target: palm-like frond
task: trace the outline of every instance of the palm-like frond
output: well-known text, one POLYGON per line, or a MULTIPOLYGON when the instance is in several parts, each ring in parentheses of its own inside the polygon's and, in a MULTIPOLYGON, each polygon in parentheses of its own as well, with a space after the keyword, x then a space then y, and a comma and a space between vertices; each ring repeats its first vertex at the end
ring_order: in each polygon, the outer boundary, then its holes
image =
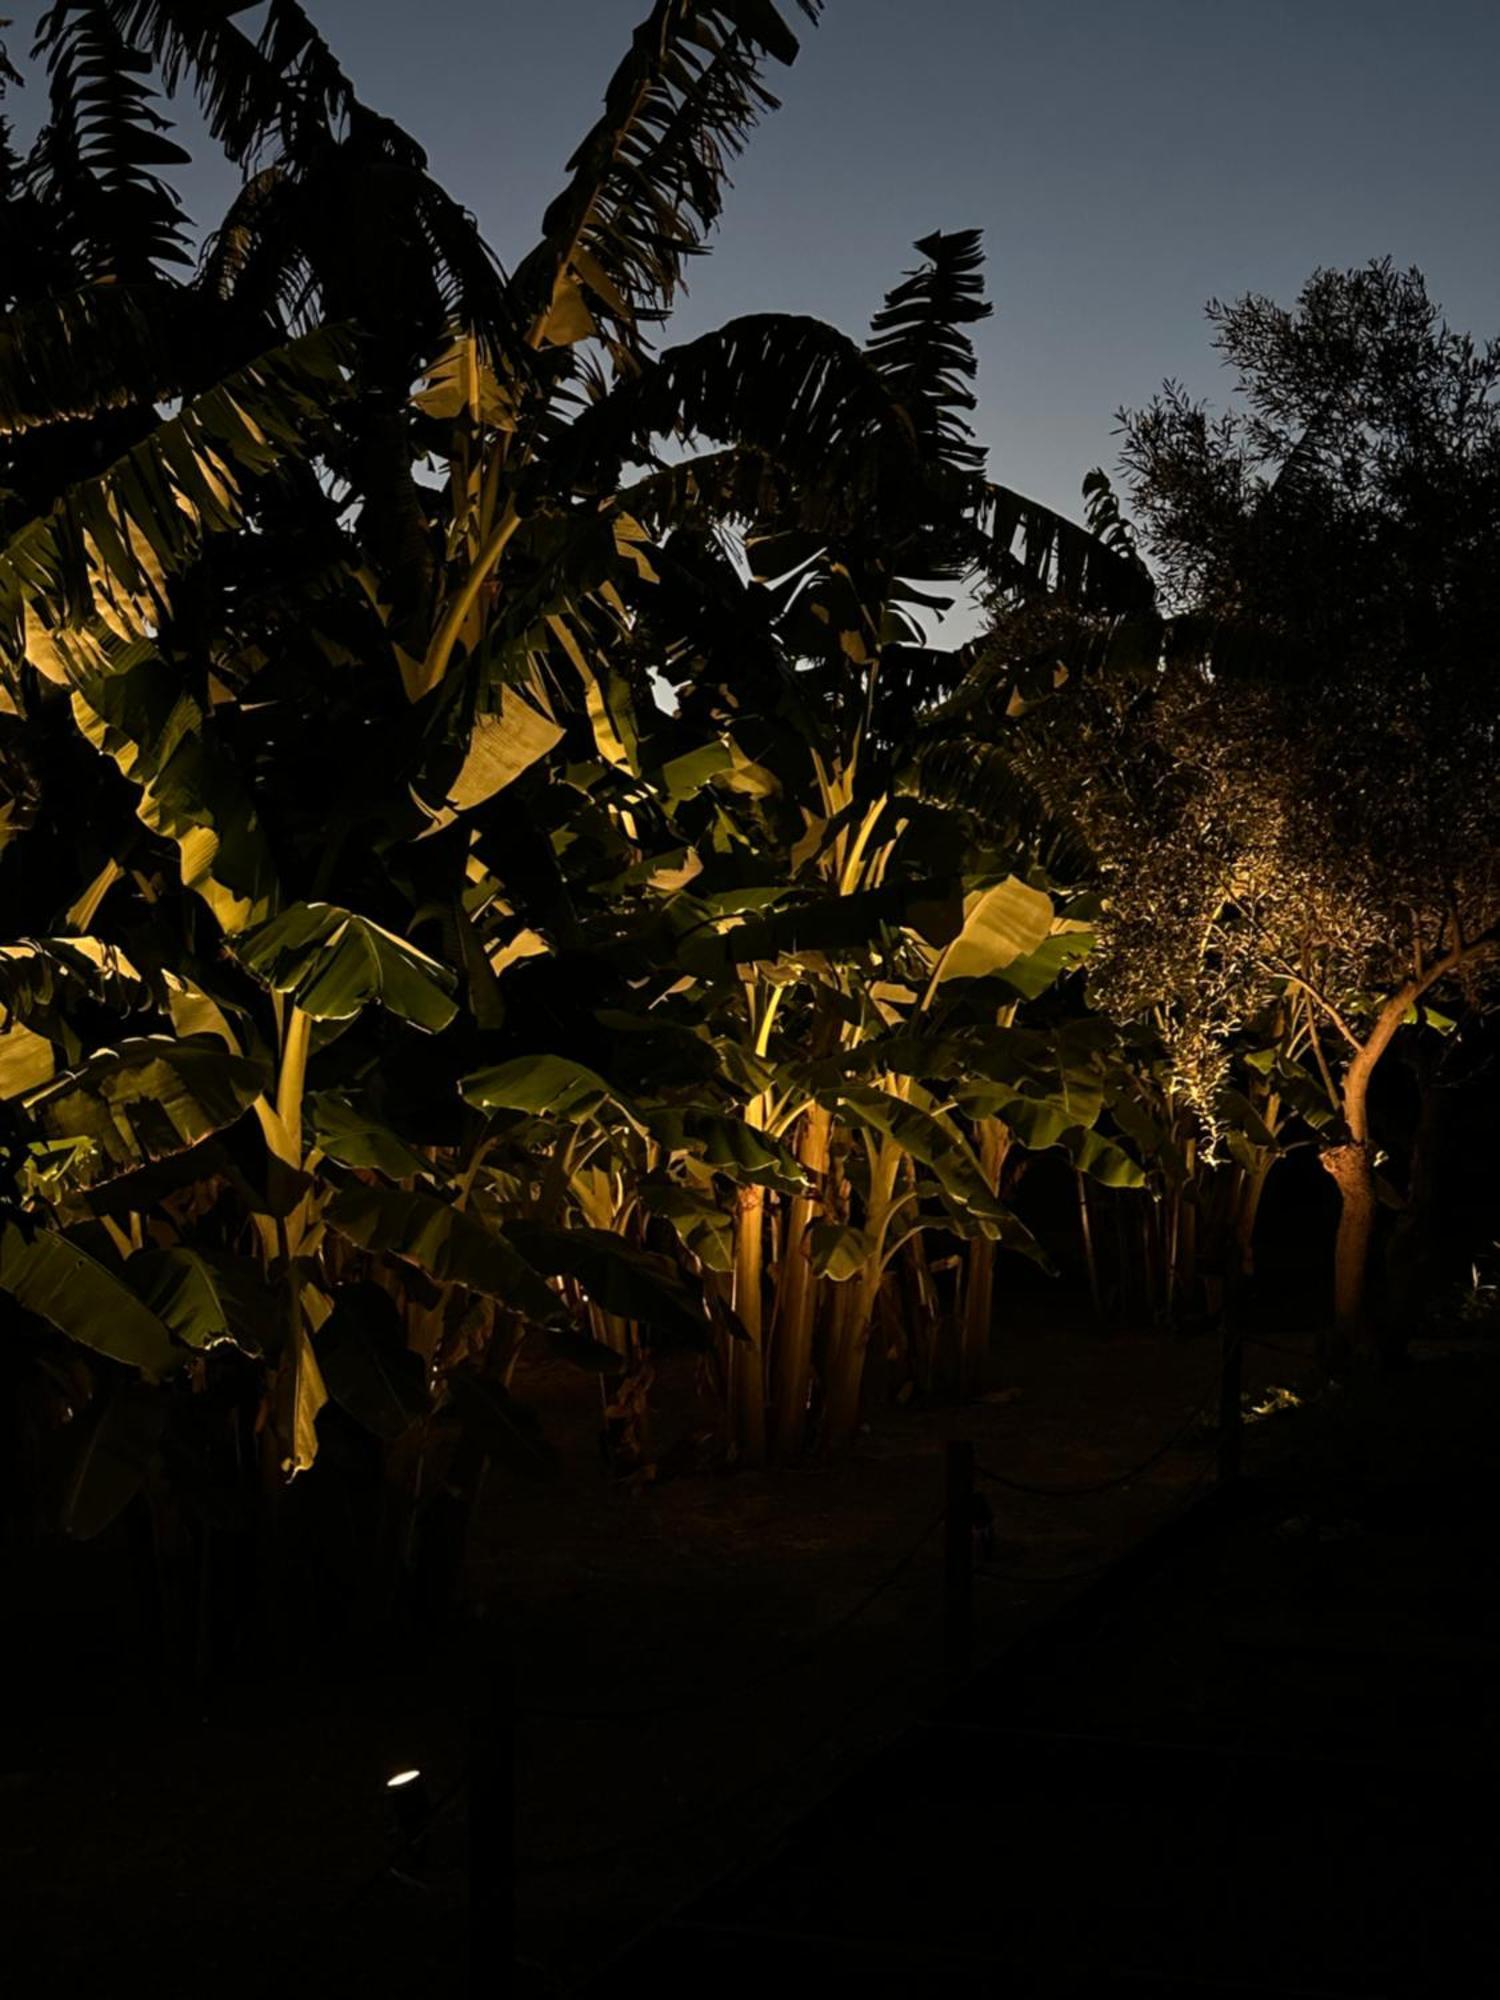
POLYGON ((91 277, 130 282, 149 278, 162 266, 187 265, 186 220, 176 194, 154 169, 185 164, 190 156, 166 136, 169 123, 153 109, 149 59, 122 34, 103 0, 57 0, 39 23, 37 53, 45 55, 51 81, 50 121, 38 138, 27 170, 34 191, 49 205, 91 277))
POLYGON ((191 296, 152 284, 133 286, 98 284, 64 296, 41 299, 16 308, 0 319, 0 437, 12 436, 55 423, 80 421, 104 412, 162 401, 181 392, 202 317, 191 310, 191 296))
MULTIPOLYGON (((616 348, 637 354, 642 327, 662 320, 681 285, 684 262, 700 252, 719 215, 728 167, 759 118, 777 102, 761 80, 766 59, 790 64, 799 46, 775 0, 657 0, 608 86, 603 115, 569 162, 570 182, 545 213, 541 240, 516 273, 516 293, 536 344, 563 318, 575 338, 582 313, 607 329, 616 348)), ((795 0, 805 17, 816 21, 823 0, 795 0)))
POLYGON ((970 230, 932 235, 914 245, 927 261, 888 293, 883 308, 873 319, 867 352, 909 414, 922 443, 958 472, 976 472, 983 466, 985 451, 972 442, 972 432, 962 413, 974 409, 976 398, 968 386, 978 371, 972 343, 963 329, 990 316, 992 308, 983 295, 981 232, 970 230))
MULTIPOLYGON (((100 0, 124 37, 151 52, 170 91, 189 76, 211 132, 232 159, 243 166, 253 161, 273 136, 290 156, 345 126, 357 103, 354 88, 297 0, 269 0, 258 37, 252 38, 235 24, 235 16, 256 12, 253 0, 100 0)), ((420 149, 407 140, 410 156, 420 160, 420 149)))
POLYGON ((279 161, 247 182, 207 247, 203 282, 214 297, 300 332, 327 318, 350 321, 375 338, 390 359, 393 376, 402 389, 458 327, 478 334, 492 355, 519 345, 503 275, 471 216, 420 167, 392 154, 382 128, 361 125, 349 138, 325 142, 294 167, 279 161))
POLYGON ((209 533, 241 525, 253 481, 314 449, 344 388, 342 366, 350 351, 347 335, 322 330, 259 357, 228 376, 153 431, 100 475, 70 487, 50 512, 31 521, 0 548, 0 660, 17 664, 27 653, 47 673, 57 632, 103 616, 117 628, 144 628, 160 598, 160 578, 183 567, 209 533))
POLYGON ((625 513, 656 534, 718 526, 744 527, 779 516, 792 504, 794 489, 790 477, 763 453, 752 449, 729 447, 656 468, 621 489, 618 502, 625 513))
POLYGON ((1058 513, 1001 485, 986 485, 976 515, 975 566, 999 592, 1026 599, 1048 596, 1089 611, 1133 612, 1148 609, 1155 596, 1149 571, 1132 551, 1112 545, 1058 513))
POLYGON ((667 352, 621 384, 573 424, 557 458, 576 482, 614 484, 624 463, 648 461, 655 438, 706 439, 752 451, 799 477, 850 512, 878 486, 882 472, 899 470, 909 477, 919 464, 918 442, 910 417, 858 345, 817 319, 791 315, 750 315, 667 352))

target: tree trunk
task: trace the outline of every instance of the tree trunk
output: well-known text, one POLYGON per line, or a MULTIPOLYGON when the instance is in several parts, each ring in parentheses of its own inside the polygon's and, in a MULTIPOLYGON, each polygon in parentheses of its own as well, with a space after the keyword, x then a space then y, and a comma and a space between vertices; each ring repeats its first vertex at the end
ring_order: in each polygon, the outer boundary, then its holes
POLYGON ((1335 1367, 1352 1358, 1368 1360, 1371 1346, 1367 1301, 1367 1280, 1376 1204, 1368 1118, 1369 1077, 1389 1035, 1377 1046, 1374 1036, 1356 1055, 1344 1077, 1342 1105, 1347 1138, 1322 1152, 1320 1162, 1338 1186, 1341 1206, 1335 1246, 1333 1331, 1325 1360, 1335 1367))
POLYGON ((1473 944, 1457 946, 1387 998, 1368 1037, 1356 1050, 1342 1083, 1342 1107, 1347 1136, 1342 1143, 1324 1150, 1321 1162, 1339 1186, 1341 1210, 1335 1248, 1334 1340, 1331 1360, 1350 1354, 1364 1362, 1376 1357, 1367 1305, 1367 1274, 1374 1229, 1376 1201, 1368 1115, 1369 1084, 1376 1066, 1416 1001, 1442 978, 1479 953, 1495 950, 1496 938, 1486 937, 1473 944))
POLYGON ((1076 1193, 1084 1258, 1095 1325, 1102 1326, 1105 1317, 1103 1296, 1085 1175, 1075 1167, 1076 1193))
MULTIPOLYGON (((967 1397, 979 1389, 992 1331, 996 1244, 988 1238, 974 1237, 968 1245, 966 1280, 960 1329, 960 1394, 967 1397)), ((977 1122, 981 1167, 990 1192, 997 1195, 1011 1138, 1008 1128, 999 1119, 982 1119, 977 1122)))
POLYGON ((731 1436, 745 1464, 763 1464, 766 1444, 765 1386, 763 1336, 763 1270, 765 1189, 747 1184, 739 1189, 736 1206, 733 1306, 749 1337, 747 1342, 730 1341, 728 1357, 729 1382, 728 1417, 731 1436))
POLYGON ((834 1286, 828 1329, 823 1448, 830 1453, 842 1448, 852 1437, 857 1424, 865 1354, 870 1332, 873 1293, 864 1274, 834 1286))
POLYGON ((1333 1341, 1323 1358, 1335 1367, 1350 1358, 1368 1359, 1370 1344, 1366 1294, 1370 1247, 1373 1235, 1376 1203, 1373 1172, 1367 1140, 1352 1140, 1322 1152, 1321 1163, 1338 1185, 1341 1204, 1335 1247, 1333 1341))
POLYGON ((789 1210, 782 1262, 775 1336, 776 1410, 776 1448, 781 1457, 796 1457, 803 1445, 811 1377, 813 1325, 818 1286, 808 1253, 808 1232, 821 1211, 823 1184, 828 1165, 831 1118, 827 1109, 812 1103, 803 1117, 799 1157, 813 1184, 813 1193, 794 1197, 789 1210))

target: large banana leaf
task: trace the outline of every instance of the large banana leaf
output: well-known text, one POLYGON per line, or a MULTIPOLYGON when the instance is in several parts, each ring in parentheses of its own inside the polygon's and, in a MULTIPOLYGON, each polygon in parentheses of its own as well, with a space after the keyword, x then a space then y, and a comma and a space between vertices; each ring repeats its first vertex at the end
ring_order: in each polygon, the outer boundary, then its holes
POLYGON ((173 1343, 167 1324, 135 1294, 128 1284, 59 1232, 42 1228, 29 1235, 13 1222, 0 1227, 0 1287, 23 1307, 73 1341, 134 1368, 150 1381, 157 1381, 180 1365, 190 1351, 173 1343))
POLYGON ((19 1097, 51 1080, 56 1071, 56 1052, 51 1041, 22 1024, 13 1024, 0 1031, 0 1102, 19 1097))
POLYGON ((1051 931, 1055 911, 1050 897, 1011 876, 987 889, 969 893, 964 899, 963 929, 939 958, 936 975, 939 984, 955 979, 982 978, 1003 970, 1037 951, 1051 931))
POLYGON ((504 688, 499 713, 477 715, 464 762, 447 789, 448 803, 458 811, 470 810, 490 799, 551 751, 562 740, 563 728, 542 714, 514 689, 504 688))
POLYGON ((622 1318, 641 1321, 666 1340, 700 1347, 706 1344, 711 1327, 700 1301, 684 1284, 680 1274, 668 1258, 636 1248, 615 1232, 594 1228, 559 1229, 520 1219, 507 1225, 507 1237, 535 1268, 551 1276, 573 1278, 600 1308, 622 1318))
POLYGON ((430 1174, 433 1163, 407 1145, 389 1126, 345 1093, 327 1091, 313 1094, 306 1103, 315 1145, 329 1158, 351 1169, 372 1170, 398 1181, 430 1174))
POLYGON ((162 1320, 176 1340, 186 1347, 203 1350, 228 1343, 249 1354, 265 1355, 278 1345, 278 1300, 256 1262, 222 1252, 211 1253, 180 1246, 139 1251, 126 1263, 125 1278, 141 1300, 162 1320))
POLYGON ((401 1317, 390 1294, 369 1281, 339 1286, 333 1296, 332 1310, 315 1335, 314 1348, 329 1397, 373 1435, 390 1440, 400 1436, 427 1413, 430 1402, 423 1358, 407 1346, 401 1317))
POLYGON ((368 919, 336 906, 320 903, 299 903, 236 943, 236 954, 249 970, 315 1020, 353 1019, 369 1002, 378 1001, 390 1012, 431 1033, 449 1026, 458 1011, 451 992, 457 981, 450 969, 368 919))
POLYGON ((1037 999, 1063 976, 1081 964, 1093 949, 1094 937, 1091 930, 1074 929, 1056 932, 1044 939, 1036 949, 997 969, 998 977, 1024 999, 1037 999))
POLYGON ((326 133, 357 106, 353 87, 297 0, 269 0, 256 40, 237 27, 233 17, 256 11, 236 4, 204 6, 200 0, 100 0, 101 7, 127 40, 149 51, 159 61, 168 89, 175 90, 186 74, 192 80, 212 133, 236 162, 243 165, 274 135, 285 143, 326 133))
POLYGON ((410 1262, 440 1282, 455 1284, 490 1296, 505 1307, 543 1325, 564 1324, 568 1317, 563 1303, 506 1237, 432 1195, 351 1183, 335 1195, 325 1211, 328 1225, 364 1248, 410 1262))
POLYGON ((137 814, 146 825, 179 845, 183 885, 202 895, 226 932, 234 933, 269 918, 279 900, 274 858, 252 794, 202 706, 186 688, 183 675, 162 658, 149 638, 122 643, 92 633, 58 643, 73 691, 73 713, 83 735, 142 791, 137 814))
POLYGON ((878 492, 907 497, 920 473, 919 442, 911 419, 889 383, 855 342, 818 319, 782 313, 739 317, 651 362, 575 422, 558 456, 557 472, 586 487, 597 484, 613 488, 624 465, 647 458, 654 438, 704 439, 752 453, 828 494, 824 511, 837 508, 838 525, 851 525, 878 492))
POLYGON ((113 1396, 105 1397, 78 1427, 79 1438, 67 1472, 60 1513, 62 1531, 75 1540, 90 1540, 106 1530, 143 1488, 159 1452, 168 1415, 165 1399, 144 1384, 129 1383, 113 1396))
POLYGON ((772 1187, 791 1194, 808 1191, 807 1175, 793 1152, 775 1137, 734 1116, 698 1108, 650 1110, 646 1120, 652 1136, 671 1151, 692 1154, 706 1166, 734 1182, 772 1187))
POLYGON ((962 413, 975 408, 974 392, 967 386, 978 369, 971 341, 961 329, 989 317, 993 309, 983 296, 981 232, 965 230, 947 234, 939 232, 915 244, 926 262, 890 292, 872 325, 867 351, 876 367, 890 382, 924 444, 957 472, 974 473, 983 465, 984 451, 975 445, 962 413))
POLYGON ((1083 609, 1131 614, 1150 611, 1155 596, 1150 573, 1135 555, 1115 549, 1104 540, 1052 510, 1008 488, 992 484, 984 489, 978 513, 977 560, 995 583, 1024 597, 1049 597, 1083 609))
POLYGON ((579 1123, 597 1117, 606 1105, 626 1106, 620 1091, 585 1066, 564 1057, 544 1054, 517 1058, 467 1077, 461 1087, 465 1101, 481 1111, 508 1110, 556 1119, 566 1123, 579 1123))
POLYGON ((93 283, 69 295, 34 300, 12 308, 0 321, 0 436, 13 435, 48 424, 94 418, 102 411, 158 403, 179 392, 187 374, 183 335, 202 330, 192 302, 162 284, 93 283))
POLYGON ((77 1023, 104 1010, 121 1019, 153 1009, 153 996, 142 975, 118 947, 92 935, 68 938, 24 939, 0 947, 0 1099, 13 1097, 50 1080, 59 1065, 65 1068, 82 1058, 83 1044, 77 1023))
POLYGON ((100 1052, 74 1071, 39 1090, 26 1101, 29 1114, 48 1139, 71 1149, 70 1175, 78 1185, 90 1186, 184 1151, 236 1122, 264 1091, 268 1077, 262 1067, 219 1046, 144 1036, 100 1052))
MULTIPOLYGON (((760 77, 766 56, 788 64, 798 46, 775 0, 657 0, 607 87, 604 113, 569 162, 570 183, 546 211, 541 241, 515 273, 514 288, 538 339, 564 346, 603 326, 613 342, 638 351, 641 327, 664 316, 680 283, 683 260, 699 251, 719 216, 728 163, 764 109, 774 104, 760 77)), ((796 0, 804 15, 815 20, 822 0, 796 0)))
POLYGON ((328 433, 334 406, 346 392, 347 336, 322 328, 265 354, 232 373, 157 428, 101 474, 72 486, 49 512, 18 530, 0 550, 0 659, 21 660, 33 641, 45 649, 51 634, 84 627, 102 612, 125 637, 149 638, 160 615, 161 581, 195 557, 205 534, 236 528, 245 521, 249 485, 290 459, 304 459, 328 433))
POLYGON ((707 1196, 673 1181, 647 1180, 640 1183, 637 1190, 642 1205, 649 1213, 669 1220, 684 1246, 708 1269, 727 1274, 734 1268, 733 1239, 730 1218, 718 1204, 707 1196))

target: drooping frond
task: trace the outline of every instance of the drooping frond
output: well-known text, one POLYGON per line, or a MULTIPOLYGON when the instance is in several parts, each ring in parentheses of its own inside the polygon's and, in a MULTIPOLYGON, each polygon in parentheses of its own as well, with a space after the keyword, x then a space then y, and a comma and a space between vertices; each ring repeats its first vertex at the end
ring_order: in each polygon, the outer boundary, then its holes
POLYGON ((51 511, 30 521, 0 549, 0 664, 17 665, 24 657, 50 678, 66 679, 56 659, 59 636, 100 616, 115 632, 145 631, 160 611, 161 579, 189 562, 206 534, 236 527, 246 518, 247 490, 255 480, 314 449, 343 393, 348 336, 323 330, 261 356, 228 375, 152 432, 99 476, 72 485, 51 511))
POLYGON ((903 774, 902 784, 917 798, 967 814, 990 839, 1002 844, 1024 839, 1046 871, 1062 879, 1083 877, 1089 870, 1089 849, 1062 802, 1052 796, 1052 788, 1038 781, 1037 766, 1026 745, 1006 738, 997 743, 992 733, 984 736, 955 736, 921 747, 903 774))
POLYGON ((493 355, 519 344, 503 274, 470 215, 420 166, 408 163, 387 145, 384 124, 360 118, 348 139, 326 141, 295 168, 281 161, 248 180, 206 249, 203 283, 212 296, 301 332, 325 318, 352 322, 381 343, 403 385, 459 327, 476 334, 493 355))
POLYGON ((976 567, 998 591, 1026 598, 1049 594, 1081 610, 1124 612, 1146 609, 1155 597, 1150 573, 1134 551, 1111 544, 1056 512, 1003 486, 987 485, 977 514, 976 567))
POLYGON ((27 174, 34 192, 54 211, 88 277, 135 283, 157 274, 162 266, 187 265, 186 220, 176 194, 155 169, 188 163, 188 154, 167 137, 169 122, 154 110, 149 59, 121 33, 103 0, 57 0, 40 22, 36 53, 45 55, 51 82, 50 118, 35 144, 27 174))
POLYGON ((0 319, 0 438, 60 422, 81 421, 105 411, 158 402, 182 391, 185 362, 199 316, 185 308, 184 295, 153 285, 128 286, 105 284, 19 306, 0 319))
POLYGON ((622 510, 654 532, 662 533, 721 526, 740 528, 781 515, 792 503, 793 486, 786 474, 761 452, 731 447, 659 467, 629 484, 619 493, 622 510))
MULTIPOLYGON (((357 103, 354 88, 297 0, 269 0, 259 35, 253 39, 235 24, 234 17, 257 11, 251 0, 100 0, 124 37, 151 52, 170 91, 188 77, 214 137, 237 164, 249 165, 274 136, 287 154, 296 155, 310 142, 343 130, 357 103)), ((410 157, 420 160, 420 149, 407 140, 410 157)))
POLYGON ((805 480, 809 489, 849 515, 878 488, 883 472, 910 474, 919 464, 918 442, 908 414, 858 345, 817 319, 790 315, 750 315, 665 353, 576 420, 559 452, 559 460, 579 482, 614 481, 623 463, 649 461, 653 438, 703 439, 746 448, 805 480))
MULTIPOLYGON (((799 46, 775 0, 657 0, 608 86, 603 115, 569 162, 570 182, 545 213, 541 240, 516 273, 517 298, 536 345, 600 327, 619 351, 639 353, 642 327, 664 319, 681 285, 685 260, 702 252, 720 213, 729 164, 760 117, 777 103, 761 79, 765 61, 792 62, 799 46)), ((823 0, 795 0, 805 17, 815 22, 823 0)))
POLYGON ((975 408, 975 396, 969 387, 978 369, 971 341, 964 329, 990 316, 992 308, 983 295, 981 233, 977 230, 933 234, 914 245, 927 261, 888 294, 883 308, 873 319, 867 353, 909 413, 922 442, 959 472, 979 472, 986 457, 962 414, 975 408))

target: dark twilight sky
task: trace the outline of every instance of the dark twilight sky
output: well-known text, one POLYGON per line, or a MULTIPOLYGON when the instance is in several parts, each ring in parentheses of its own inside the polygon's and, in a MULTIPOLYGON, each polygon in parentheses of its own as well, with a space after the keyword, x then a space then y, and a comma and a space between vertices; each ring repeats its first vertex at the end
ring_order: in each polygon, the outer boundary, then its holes
MULTIPOLYGON (((1081 475, 1115 456, 1114 411, 1145 401, 1168 373, 1215 398, 1227 389, 1201 315, 1206 299, 1260 289, 1289 302, 1311 269, 1385 255, 1422 268, 1451 322, 1483 336, 1500 330, 1500 114, 1500 0, 832 0, 796 66, 772 80, 783 101, 739 161, 715 255, 697 265, 677 326, 682 336, 747 309, 813 312, 857 332, 911 256, 912 240, 936 228, 983 227, 996 314, 980 331, 979 435, 990 448, 992 475, 1076 515, 1081 475)), ((435 172, 472 208, 507 265, 524 250, 647 0, 307 0, 367 101, 399 118, 427 146, 435 172)), ((200 223, 227 189, 216 174, 201 188, 200 223)))
MULTIPOLYGON (((1482 335, 1500 332, 1500 0, 831 0, 796 65, 774 79, 784 106, 759 129, 736 171, 715 255, 697 265, 677 326, 683 335, 745 310, 804 310, 859 331, 921 236, 936 228, 983 227, 996 315, 979 330, 979 428, 996 477, 1076 515, 1082 474, 1115 456, 1114 411, 1146 400, 1167 373, 1214 397, 1227 389, 1201 315, 1205 300, 1259 289, 1289 302, 1312 269, 1386 255, 1421 268, 1452 322, 1482 335)), ((574 143, 596 115, 603 86, 647 0, 309 0, 367 99, 407 123, 508 263, 524 249, 574 143)))

